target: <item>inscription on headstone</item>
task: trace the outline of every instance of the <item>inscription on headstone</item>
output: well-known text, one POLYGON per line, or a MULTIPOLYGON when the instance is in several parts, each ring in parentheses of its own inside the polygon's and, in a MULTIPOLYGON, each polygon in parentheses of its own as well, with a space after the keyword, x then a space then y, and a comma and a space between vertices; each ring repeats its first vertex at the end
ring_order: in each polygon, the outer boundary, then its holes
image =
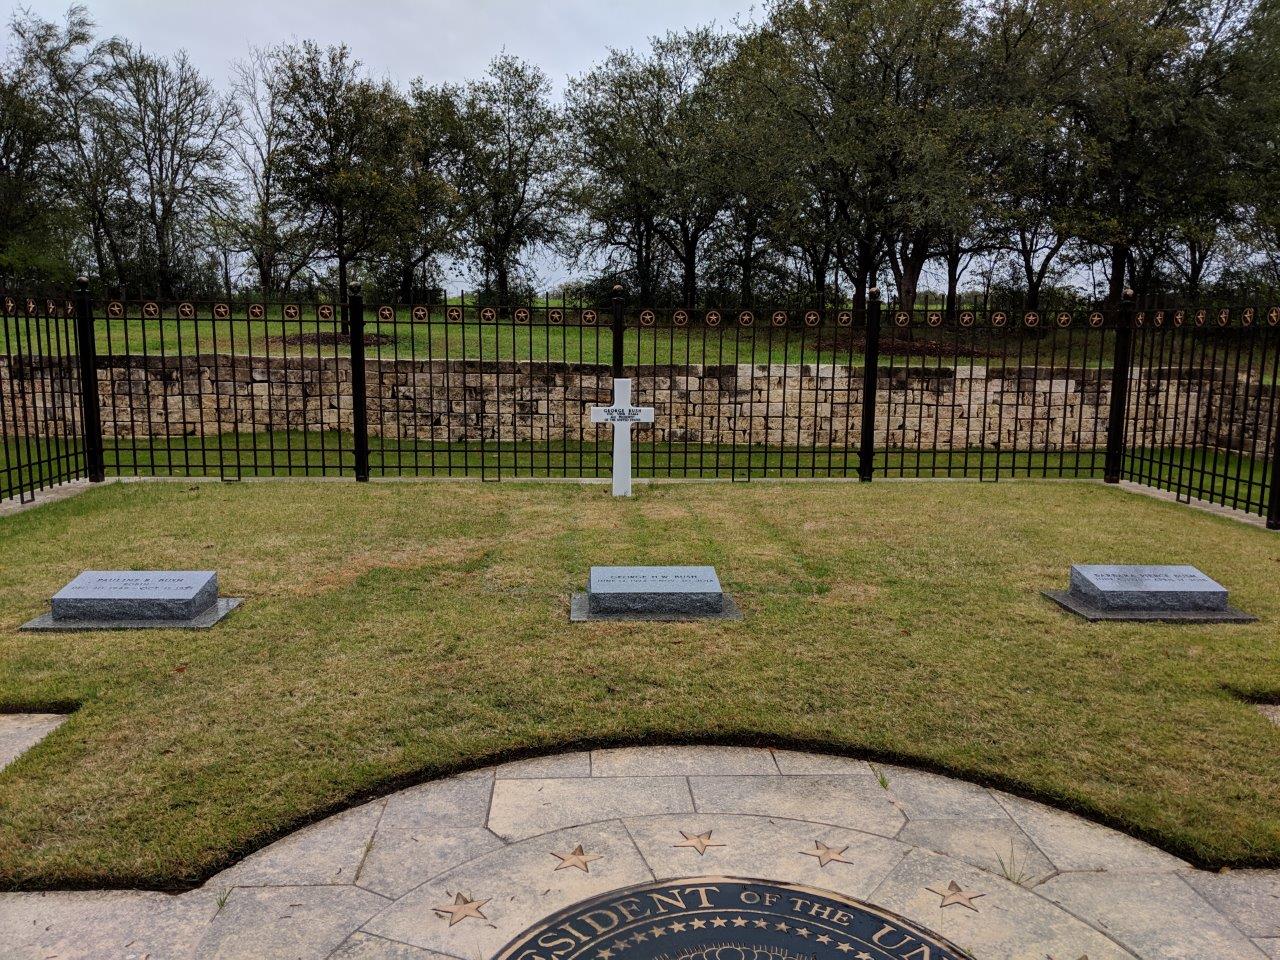
POLYGON ((1248 622, 1256 619, 1228 605, 1228 590, 1192 565, 1116 565, 1094 564, 1071 566, 1069 591, 1046 591, 1046 595, 1067 609, 1091 620, 1144 620, 1248 622))
POLYGON ((83 572, 52 596, 51 612, 24 625, 23 629, 46 630, 103 629, 131 629, 153 627, 183 627, 200 628, 213 625, 241 602, 236 598, 219 598, 217 573, 213 571, 91 571, 83 572))
POLYGON ((714 568, 710 566, 593 566, 590 571, 587 593, 574 596, 572 620, 601 618, 624 619, 660 619, 735 618, 740 615, 734 602, 724 594, 714 568))
POLYGON ((55 620, 163 620, 190 619, 216 603, 218 589, 217 573, 212 571, 84 571, 52 597, 52 614, 55 620))

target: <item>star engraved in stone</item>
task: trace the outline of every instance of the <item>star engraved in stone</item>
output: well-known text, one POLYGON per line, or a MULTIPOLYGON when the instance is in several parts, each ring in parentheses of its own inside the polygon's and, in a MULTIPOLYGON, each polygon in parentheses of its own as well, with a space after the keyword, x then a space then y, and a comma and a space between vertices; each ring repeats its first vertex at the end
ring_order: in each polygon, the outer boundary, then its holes
POLYGON ((732 919, 732 924, 735 928, 739 928, 747 926, 748 921, 744 918, 739 916, 732 919))
POLYGON ((840 952, 845 953, 852 951, 853 947, 849 943, 841 941, 837 943, 836 949, 840 952))
POLYGON ((694 929, 702 929, 706 927, 706 922, 700 919, 693 919, 689 925, 694 929))
POLYGON ((818 859, 820 867, 824 868, 830 862, 852 863, 842 855, 847 851, 848 846, 838 849, 826 845, 820 841, 815 841, 815 849, 811 851, 801 851, 802 855, 813 857, 818 859))
POLYGON ((672 846, 677 847, 687 847, 695 849, 700 856, 704 855, 708 847, 722 847, 726 844, 710 841, 713 831, 708 831, 702 834, 692 835, 682 830, 680 832, 684 839, 672 846))
POLYGON ((605 948, 598 952, 597 956, 598 960, 609 960, 613 956, 614 952, 607 948, 605 948))
POLYGON ((582 844, 578 844, 569 854, 562 854, 552 851, 551 854, 562 862, 553 869, 557 871, 571 867, 576 868, 589 873, 589 863, 602 859, 602 855, 585 853, 582 844))
POLYGON ((434 908, 435 912, 442 917, 448 913, 450 927, 459 922, 470 917, 481 919, 488 919, 481 911, 481 907, 488 903, 489 899, 479 900, 470 900, 460 892, 456 894, 454 903, 434 908))
POLYGON ((965 890, 953 879, 948 885, 946 891, 939 891, 932 888, 925 888, 930 892, 934 893, 942 898, 940 907, 944 908, 948 906, 958 904, 976 912, 978 911, 971 901, 986 894, 965 890))
POLYGON ((722 917, 716 916, 711 922, 712 927, 718 928, 722 928, 727 925, 727 921, 722 917))
POLYGON ((670 926, 671 933, 677 933, 684 932, 686 928, 686 924, 679 922, 673 922, 670 926))

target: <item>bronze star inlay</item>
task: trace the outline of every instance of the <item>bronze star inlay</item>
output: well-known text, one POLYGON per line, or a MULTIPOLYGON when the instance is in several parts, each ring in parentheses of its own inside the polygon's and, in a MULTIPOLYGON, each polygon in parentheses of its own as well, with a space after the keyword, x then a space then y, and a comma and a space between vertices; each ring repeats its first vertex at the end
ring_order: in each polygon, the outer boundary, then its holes
POLYGON ((940 891, 930 888, 926 889, 942 898, 940 907, 944 908, 951 905, 961 905, 975 912, 979 912, 971 901, 986 894, 963 889, 956 881, 951 880, 945 891, 940 891))
POLYGON ((562 854, 552 851, 551 855, 562 861, 553 869, 557 871, 568 868, 576 868, 589 873, 589 863, 602 859, 602 855, 585 853, 582 844, 578 844, 570 853, 562 854))
POLYGON ((824 867, 831 862, 837 862, 850 863, 853 862, 843 856, 849 847, 836 849, 828 846, 819 841, 815 841, 815 849, 811 851, 799 851, 804 855, 813 857, 818 859, 820 867, 824 867))
POLYGON ((709 847, 722 847, 726 844, 711 841, 712 831, 708 831, 702 834, 692 835, 682 830, 680 832, 684 839, 672 846, 677 847, 686 847, 695 849, 701 857, 706 851, 709 847))
POLYGON ((470 900, 460 892, 456 894, 454 903, 433 908, 439 916, 449 915, 449 927, 467 918, 488 919, 481 911, 481 907, 488 903, 489 899, 479 900, 470 900))

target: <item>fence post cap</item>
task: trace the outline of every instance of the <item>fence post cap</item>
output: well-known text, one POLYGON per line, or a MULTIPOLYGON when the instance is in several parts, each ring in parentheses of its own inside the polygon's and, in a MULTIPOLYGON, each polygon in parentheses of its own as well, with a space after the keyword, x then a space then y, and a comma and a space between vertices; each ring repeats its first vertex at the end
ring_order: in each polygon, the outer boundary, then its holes
POLYGON ((624 292, 624 287, 620 284, 615 284, 612 288, 612 292, 616 295, 620 295, 624 292))
POLYGON ((362 285, 358 282, 349 285, 348 289, 350 294, 356 296, 360 296, 362 292, 362 285))
POLYGON ((869 288, 868 292, 868 296, 872 299, 879 299, 880 295, 880 291, 878 286, 874 285, 869 288))
POLYGON ((1134 298, 1135 294, 1133 289, 1127 287, 1122 290, 1122 298, 1126 300, 1131 300, 1134 298))
POLYGON ((77 277, 76 283, 78 288, 82 291, 88 289, 89 281, 87 276, 82 275, 77 277))

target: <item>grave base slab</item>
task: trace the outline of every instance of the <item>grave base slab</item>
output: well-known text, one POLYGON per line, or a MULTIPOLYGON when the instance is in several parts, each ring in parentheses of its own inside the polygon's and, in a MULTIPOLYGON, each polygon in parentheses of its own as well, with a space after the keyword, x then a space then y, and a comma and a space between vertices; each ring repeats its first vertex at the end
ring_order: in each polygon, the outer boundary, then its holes
POLYGON ((1179 610, 1160 609, 1144 610, 1106 609, 1094 606, 1078 596, 1063 590, 1044 590, 1043 595, 1068 611, 1090 622, 1116 621, 1182 623, 1254 623, 1259 618, 1231 606, 1218 610, 1179 610))
POLYGON ((243 598, 218 598, 216 602, 196 616, 189 619, 173 620, 87 620, 55 619, 51 613, 46 613, 22 625, 20 630, 35 632, 68 632, 118 630, 186 629, 199 630, 211 628, 233 611, 243 602, 243 598))
POLYGON ((741 620, 744 614, 728 594, 723 594, 723 606, 719 611, 702 613, 678 612, 655 612, 651 613, 637 612, 591 612, 588 593, 584 591, 575 593, 571 597, 570 622, 621 621, 685 622, 711 620, 741 620))

